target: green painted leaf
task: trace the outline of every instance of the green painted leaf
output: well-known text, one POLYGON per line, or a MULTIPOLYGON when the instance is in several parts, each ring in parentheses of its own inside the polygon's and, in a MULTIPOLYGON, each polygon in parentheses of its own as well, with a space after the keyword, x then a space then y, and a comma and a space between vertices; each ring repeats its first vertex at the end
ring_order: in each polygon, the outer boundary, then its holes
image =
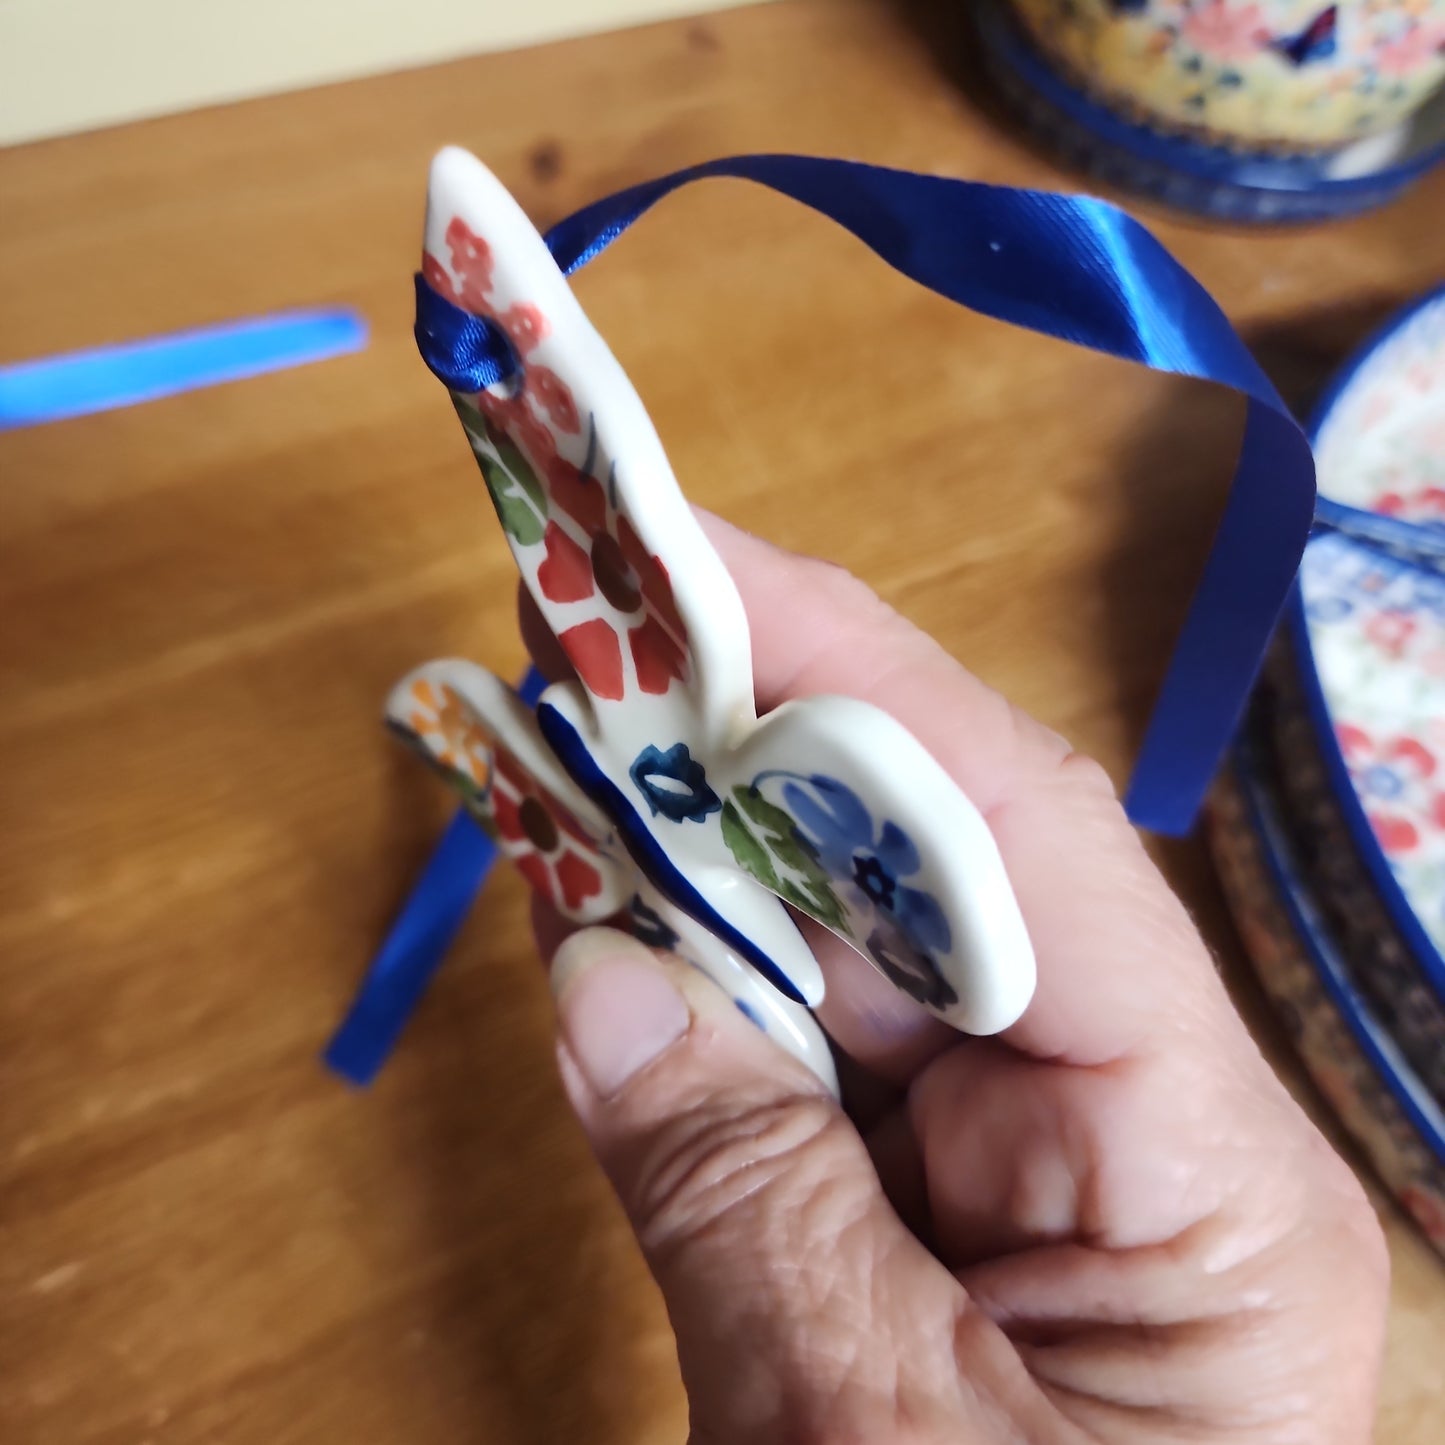
POLYGON ((846 916, 838 899, 829 886, 825 883, 802 887, 790 879, 783 882, 782 895, 786 901, 827 925, 847 934, 846 916))
POLYGON ((758 788, 739 785, 732 790, 740 808, 752 820, 770 832, 781 837, 791 836, 794 826, 792 817, 782 808, 769 801, 758 788))
POLYGON ((740 867, 759 882, 776 891, 781 886, 766 850, 749 829, 734 803, 729 800, 724 806, 721 817, 721 825, 724 841, 740 867))
POLYGON ((500 436, 493 442, 506 469, 525 494, 536 511, 545 519, 548 511, 546 495, 539 479, 519 448, 507 436, 500 436))
POLYGON ((497 460, 484 455, 478 455, 479 465, 499 518, 506 532, 521 545, 529 546, 541 541, 545 530, 544 517, 539 515, 515 489, 513 477, 497 460))
POLYGON ((787 811, 771 802, 756 788, 739 786, 733 791, 741 809, 762 828, 765 843, 772 855, 789 869, 802 875, 811 882, 826 885, 829 877, 821 867, 811 846, 797 834, 793 820, 787 811))
POLYGON ((494 457, 479 453, 477 460, 488 490, 495 502, 511 490, 511 477, 494 457))
POLYGON ((791 831, 787 836, 769 841, 775 856, 789 868, 805 877, 811 882, 826 885, 830 882, 829 876, 821 866, 811 846, 791 831))
POLYGON ((797 835, 791 815, 767 799, 755 788, 738 786, 733 789, 733 799, 725 807, 723 821, 725 838, 729 832, 728 813, 732 811, 734 828, 743 832, 749 845, 763 854, 768 870, 766 877, 743 859, 731 841, 728 846, 746 869, 781 895, 789 903, 821 921, 846 933, 846 915, 812 848, 797 835), (760 843, 743 822, 744 814, 762 835, 760 843), (802 875, 800 879, 779 876, 773 859, 790 874, 802 875))
POLYGON ((509 495, 494 499, 504 530, 522 546, 534 545, 542 540, 544 533, 544 522, 520 496, 509 495))

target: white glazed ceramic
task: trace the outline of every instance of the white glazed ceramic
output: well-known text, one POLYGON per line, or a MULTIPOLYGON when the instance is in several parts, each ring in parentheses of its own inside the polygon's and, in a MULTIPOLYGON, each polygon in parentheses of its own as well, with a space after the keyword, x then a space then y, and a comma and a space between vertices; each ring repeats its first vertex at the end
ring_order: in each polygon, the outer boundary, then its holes
POLYGON ((534 714, 501 682, 468 662, 434 661, 398 685, 388 708, 389 721, 444 772, 540 891, 568 917, 589 922, 626 912, 639 935, 677 944, 777 1040, 831 1081, 827 1045, 804 1007, 822 999, 823 976, 782 899, 849 942, 899 986, 959 1029, 990 1034, 1015 1021, 1034 988, 1033 951, 996 846, 982 817, 928 752, 887 713, 849 698, 808 698, 758 718, 747 621, 738 592, 682 496, 642 402, 582 311, 541 237, 502 185, 471 155, 448 148, 432 164, 422 277, 434 292, 505 329, 520 360, 520 376, 478 394, 451 393, 526 585, 581 679, 549 687, 534 714))

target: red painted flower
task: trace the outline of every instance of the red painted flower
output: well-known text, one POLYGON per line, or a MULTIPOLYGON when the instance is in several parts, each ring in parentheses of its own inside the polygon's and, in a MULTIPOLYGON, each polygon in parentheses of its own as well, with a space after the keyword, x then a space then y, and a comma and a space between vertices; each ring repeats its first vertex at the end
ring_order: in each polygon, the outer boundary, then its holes
POLYGON ((1408 77, 1418 70, 1431 64, 1440 50, 1445 49, 1445 24, 1428 20, 1411 23, 1411 28, 1391 38, 1379 47, 1376 57, 1378 66, 1382 74, 1393 77, 1408 77))
POLYGON ((500 313, 488 298, 493 288, 494 261, 488 243, 476 234, 458 217, 453 218, 446 229, 445 239, 456 281, 441 260, 430 253, 423 254, 422 269, 423 279, 434 290, 470 313, 496 322, 508 335, 521 363, 521 373, 514 383, 513 399, 526 408, 529 401, 560 430, 571 435, 580 431, 581 419, 569 389, 552 370, 526 361, 548 334, 549 324, 540 309, 531 303, 517 303, 500 313))
POLYGON ((540 366, 528 366, 525 373, 529 393, 541 409, 562 432, 573 434, 580 431, 581 421, 574 399, 565 384, 550 369, 540 366))
POLYGON ((1355 788, 1383 851, 1392 855, 1414 852, 1421 844, 1420 826, 1439 812, 1441 795, 1434 782, 1440 766, 1435 754, 1419 739, 1410 736, 1376 739, 1356 725, 1345 723, 1337 726, 1337 736, 1355 788))
POLYGON ((1400 658, 1419 627, 1416 619, 1409 614, 1395 610, 1384 610, 1373 615, 1365 622, 1363 630, 1366 637, 1390 657, 1400 658))
POLYGON ((503 849, 530 884, 541 895, 556 906, 573 910, 603 891, 603 877, 596 864, 597 851, 573 816, 543 789, 509 753, 499 747, 494 749, 495 774, 489 808, 503 849))
POLYGON ((1358 423, 1360 430, 1367 431, 1382 422, 1394 409, 1396 402, 1395 394, 1383 388, 1371 394, 1361 407, 1358 423))
POLYGON ((459 283, 454 296, 464 308, 483 314, 491 314, 485 298, 492 288, 494 263, 489 245, 484 239, 475 235, 459 217, 454 217, 448 225, 445 238, 459 283))
POLYGON ((1204 4, 1188 9, 1179 25, 1180 35, 1201 53, 1219 61, 1246 59, 1268 46, 1270 36, 1262 8, 1257 4, 1242 5, 1229 0, 1205 0, 1204 4))
POLYGON ((1374 509, 1389 516, 1395 516, 1415 521, 1445 521, 1445 487, 1430 486, 1411 493, 1389 492, 1380 497, 1374 509))
POLYGON ((561 455, 551 426, 572 434, 580 430, 581 418, 571 393, 555 372, 527 360, 549 333, 545 315, 531 303, 516 303, 500 313, 488 299, 494 281, 491 248, 456 217, 445 230, 451 270, 432 254, 423 255, 423 276, 430 286, 474 314, 491 319, 505 330, 522 362, 522 373, 506 394, 484 389, 473 400, 492 427, 512 440, 543 484, 549 502, 544 537, 546 553, 537 577, 544 595, 553 602, 570 603, 601 599, 605 611, 562 630, 558 637, 586 685, 598 697, 621 700, 627 687, 623 654, 624 641, 640 691, 662 696, 687 671, 686 634, 663 562, 649 553, 628 519, 610 506, 602 482, 561 455))
POLYGON ((588 688, 600 698, 621 699, 626 691, 621 638, 625 635, 640 691, 659 696, 686 673, 686 633, 663 562, 649 553, 628 519, 608 506, 602 483, 557 457, 546 471, 547 486, 554 510, 544 535, 546 555, 538 570, 538 585, 550 602, 573 603, 600 597, 611 615, 591 619, 561 631, 558 638, 588 688))

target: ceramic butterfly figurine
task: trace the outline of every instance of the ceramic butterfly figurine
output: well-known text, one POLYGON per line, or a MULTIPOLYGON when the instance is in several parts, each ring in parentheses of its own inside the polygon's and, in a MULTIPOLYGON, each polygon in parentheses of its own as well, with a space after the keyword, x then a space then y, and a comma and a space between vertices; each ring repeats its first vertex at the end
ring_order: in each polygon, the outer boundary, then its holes
POLYGON ((502 185, 470 154, 448 148, 432 163, 421 283, 455 309, 500 326, 514 348, 514 372, 495 387, 450 393, 526 586, 575 668, 577 679, 549 686, 534 712, 501 680, 468 661, 432 661, 398 684, 388 704, 388 723, 440 770, 538 893, 575 922, 622 921, 647 942, 672 948, 716 980, 766 1033, 836 1086, 829 1049, 808 1008, 822 999, 823 975, 789 909, 808 916, 849 943, 901 988, 960 1030, 991 1034, 1015 1021, 1031 997, 1035 974, 1031 945, 995 843, 982 817, 928 752, 889 714, 850 698, 817 696, 756 715, 748 625, 739 593, 686 503, 639 397, 585 316, 541 236, 502 185))

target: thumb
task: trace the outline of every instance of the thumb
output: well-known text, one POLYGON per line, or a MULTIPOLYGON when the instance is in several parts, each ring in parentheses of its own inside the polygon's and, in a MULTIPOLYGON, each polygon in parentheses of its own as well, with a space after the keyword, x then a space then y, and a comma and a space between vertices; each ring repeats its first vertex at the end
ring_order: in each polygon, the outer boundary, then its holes
MULTIPOLYGON (((766 1039, 703 974, 674 958, 660 957, 627 935, 595 928, 571 936, 558 951, 551 976, 560 1022, 559 1056, 565 1089, 631 1222, 670 1313, 697 1439, 831 1438, 840 1424, 846 1437, 890 1438, 900 1408, 956 1422, 959 1335, 993 1330, 970 1306, 960 1286, 902 1224, 888 1203, 861 1137, 812 1074, 766 1039)), ((984 1351, 1007 1376, 1007 1343, 995 1332, 984 1351)))

